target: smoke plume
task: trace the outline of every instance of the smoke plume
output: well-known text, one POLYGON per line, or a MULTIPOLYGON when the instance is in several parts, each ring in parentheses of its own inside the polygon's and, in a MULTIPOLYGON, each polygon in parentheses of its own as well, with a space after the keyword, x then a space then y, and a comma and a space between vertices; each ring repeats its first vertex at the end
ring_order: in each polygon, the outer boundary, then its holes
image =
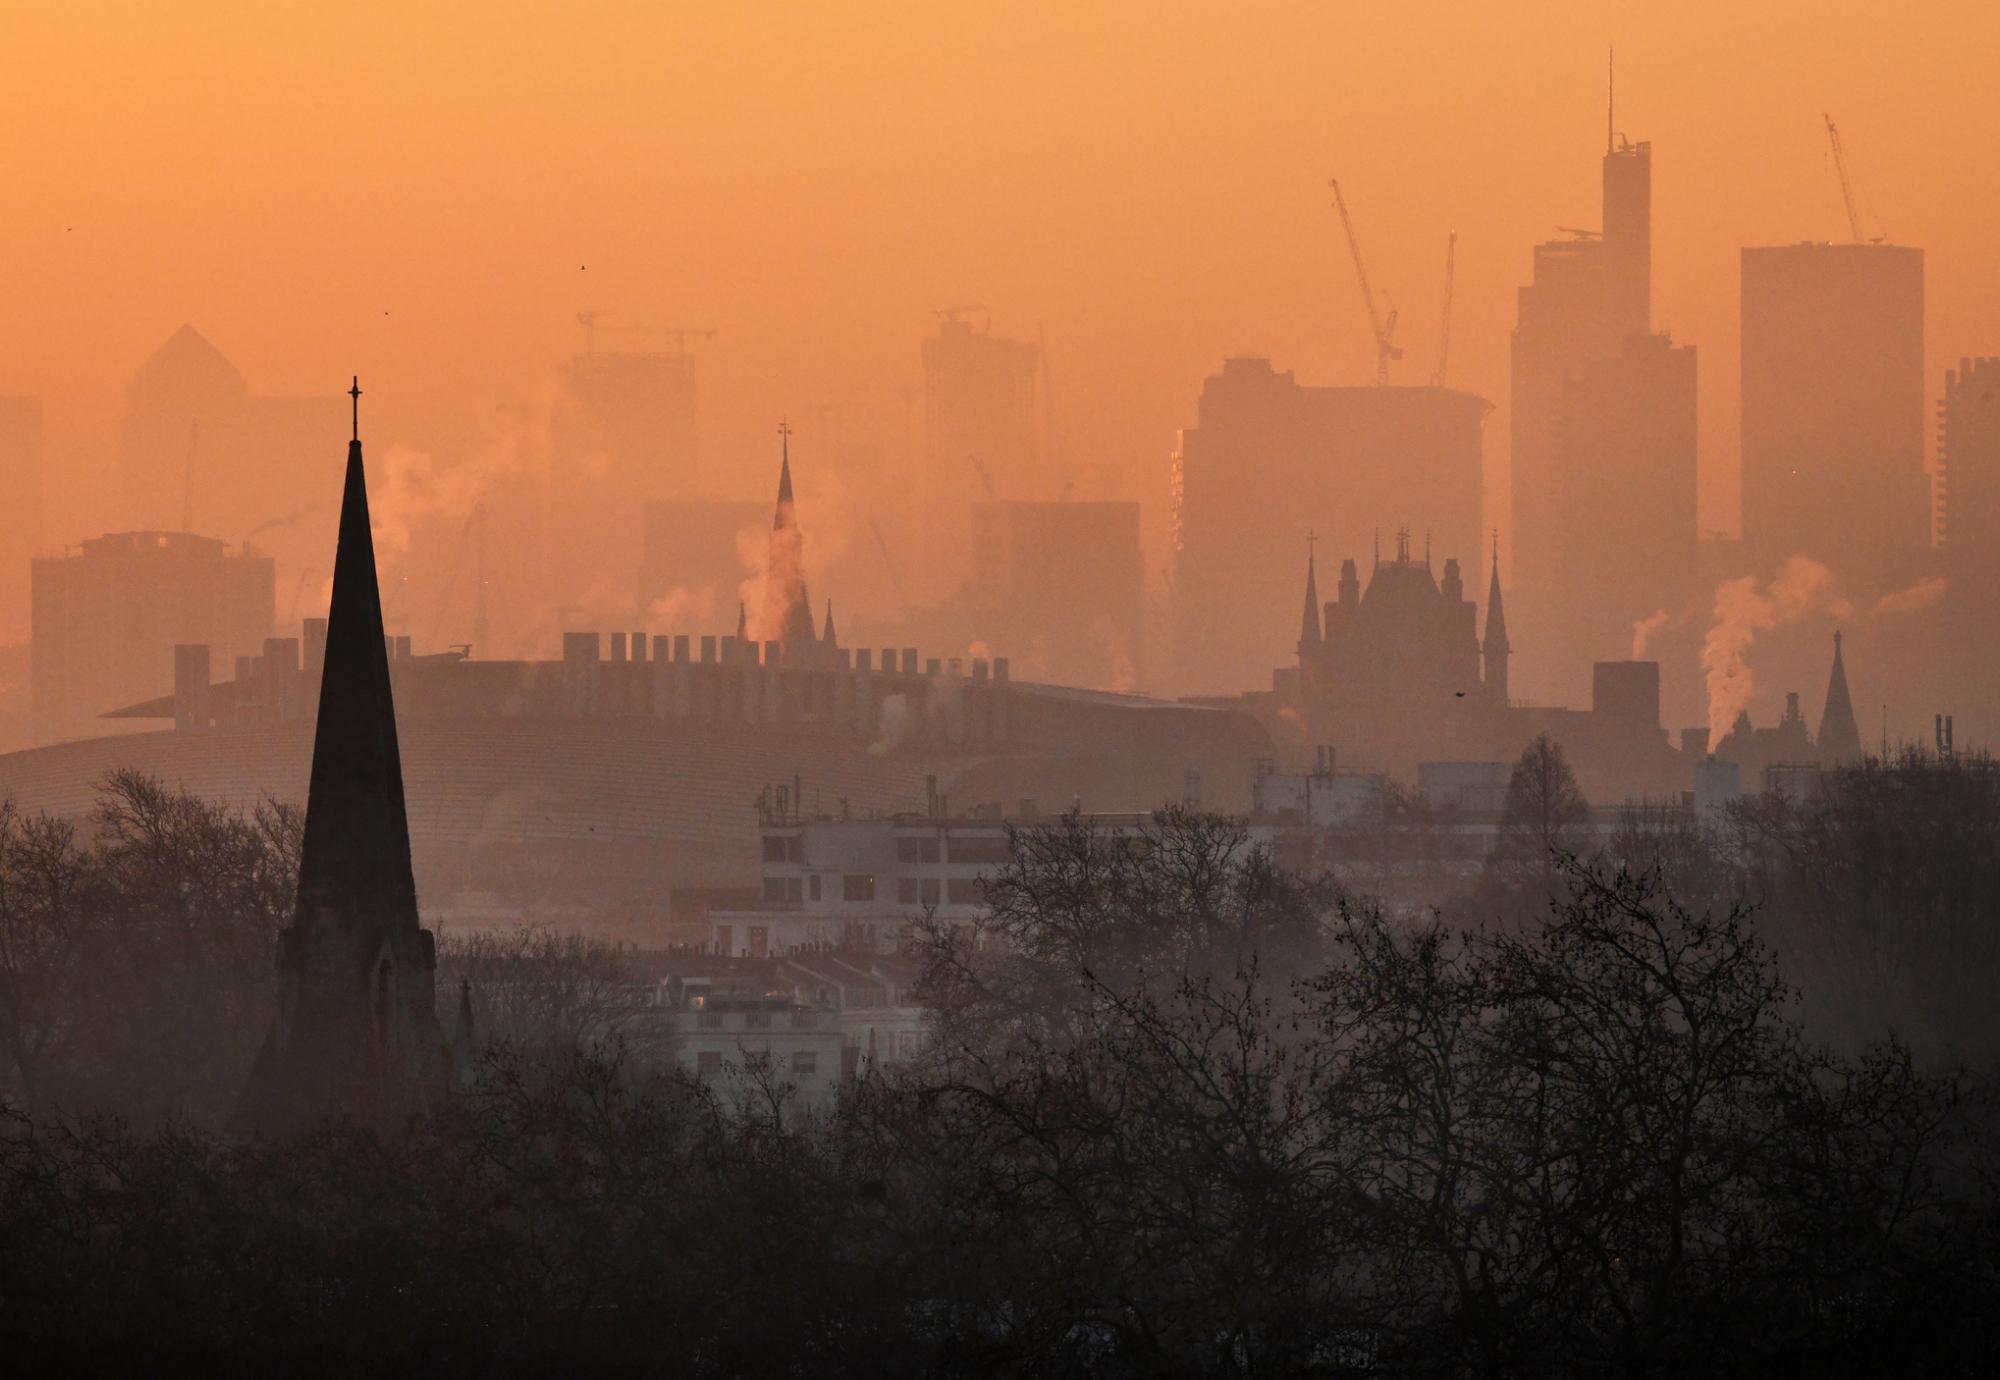
POLYGON ((1921 580, 1907 589, 1894 592, 1879 599, 1870 610, 1870 617, 1903 615, 1917 612, 1936 603, 1947 591, 1949 581, 1939 575, 1921 580))
POLYGON ((1669 614, 1664 608, 1634 623, 1630 659, 1635 661, 1644 659, 1648 645, 1653 635, 1660 631, 1669 621, 1669 614))
POLYGON ((1747 655, 1760 635, 1820 612, 1842 617, 1852 614, 1854 606, 1839 591, 1837 578, 1827 566, 1799 555, 1788 559, 1774 579, 1764 586, 1752 575, 1724 581, 1716 589, 1713 622, 1706 635, 1701 655, 1708 700, 1708 719, 1712 741, 1720 741, 1749 702, 1756 686, 1747 655))

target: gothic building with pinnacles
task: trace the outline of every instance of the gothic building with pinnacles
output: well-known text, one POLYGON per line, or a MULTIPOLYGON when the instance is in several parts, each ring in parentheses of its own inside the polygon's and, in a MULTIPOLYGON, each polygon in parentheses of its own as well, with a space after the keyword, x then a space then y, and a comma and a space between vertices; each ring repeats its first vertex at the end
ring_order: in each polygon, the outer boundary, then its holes
MULTIPOLYGON (((1690 785, 1693 763, 1709 755, 1707 730, 1683 729, 1677 745, 1660 719, 1660 664, 1641 660, 1599 661, 1592 666, 1592 701, 1587 709, 1529 706, 1510 701, 1510 643, 1496 546, 1490 568, 1483 625, 1457 559, 1414 554, 1409 532, 1403 531, 1386 560, 1378 550, 1364 582, 1356 560, 1343 560, 1332 599, 1322 600, 1313 553, 1308 558, 1295 664, 1274 670, 1271 690, 1230 701, 1264 721, 1284 755, 1412 780, 1420 763, 1510 762, 1540 733, 1562 745, 1587 790, 1600 799, 1677 799, 1690 785)), ((1795 703, 1778 729, 1729 734, 1716 747, 1717 754, 1755 769, 1780 761, 1787 765, 1829 764, 1861 755, 1838 638, 1819 733, 1811 736, 1795 703)))

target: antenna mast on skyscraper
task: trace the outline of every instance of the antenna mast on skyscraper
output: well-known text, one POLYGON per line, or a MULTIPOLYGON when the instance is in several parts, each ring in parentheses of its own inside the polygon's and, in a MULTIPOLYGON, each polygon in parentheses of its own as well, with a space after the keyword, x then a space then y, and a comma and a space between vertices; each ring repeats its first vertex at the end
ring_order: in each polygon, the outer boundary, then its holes
POLYGON ((1615 151, 1615 47, 1610 47, 1607 54, 1607 153, 1615 151))
POLYGON ((1455 253, 1456 231, 1449 232, 1443 303, 1441 334, 1438 361, 1432 382, 1434 386, 1443 387, 1446 381, 1451 336, 1452 314, 1455 273, 1455 253))

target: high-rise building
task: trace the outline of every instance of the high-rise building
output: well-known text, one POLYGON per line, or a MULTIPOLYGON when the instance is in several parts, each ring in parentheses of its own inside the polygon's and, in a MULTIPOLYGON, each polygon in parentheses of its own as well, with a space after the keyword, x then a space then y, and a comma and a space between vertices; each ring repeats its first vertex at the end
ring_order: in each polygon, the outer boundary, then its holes
POLYGON ((97 717, 106 711, 171 692, 176 645, 206 645, 213 659, 224 664, 260 653, 273 630, 275 597, 272 559, 252 551, 231 551, 219 540, 183 532, 119 532, 84 541, 75 554, 34 558, 32 577, 33 622, 30 672, 35 732, 44 740, 103 734, 107 726, 97 717))
POLYGON ((1308 387, 1260 357, 1237 357, 1204 383, 1195 426, 1182 431, 1173 471, 1174 687, 1183 693, 1228 693, 1256 684, 1268 674, 1270 647, 1288 644, 1295 632, 1290 613, 1268 601, 1268 591, 1292 584, 1299 545, 1311 529, 1340 549, 1366 549, 1382 535, 1426 520, 1430 539, 1442 552, 1482 549, 1482 431, 1490 404, 1474 394, 1438 387, 1308 387))
POLYGON ((982 640, 1009 653, 1017 678, 1099 688, 1134 689, 1144 678, 1144 576, 1140 540, 1140 507, 1134 502, 1014 501, 975 504, 972 510, 972 622, 982 640))
POLYGON ((546 492, 540 495, 543 598, 557 607, 604 614, 630 596, 642 571, 646 505, 695 499, 699 480, 696 443, 696 377, 693 356, 686 352, 589 352, 572 357, 561 369, 561 389, 551 420, 546 492))
MULTIPOLYGON (((1651 144, 1626 141, 1609 130, 1602 165, 1602 231, 1570 231, 1571 238, 1535 246, 1531 283, 1519 289, 1511 352, 1510 462, 1511 466, 1511 539, 1517 626, 1525 653, 1522 681, 1538 696, 1553 692, 1555 667, 1577 659, 1564 634, 1577 596, 1587 589, 1566 566, 1564 532, 1572 524, 1570 495, 1593 484, 1592 478, 1572 471, 1598 463, 1576 447, 1557 453, 1568 382, 1593 362, 1617 357, 1629 341, 1650 332, 1651 144)), ((1593 403, 1616 403, 1600 396, 1616 376, 1603 376, 1589 389, 1593 403)))
MULTIPOLYGON (((1537 652, 1560 668, 1585 667, 1604 658, 1623 656, 1639 622, 1684 618, 1695 595, 1698 534, 1697 498, 1696 351, 1658 334, 1630 334, 1616 353, 1583 363, 1563 380, 1550 439, 1552 479, 1547 505, 1555 520, 1547 551, 1562 599, 1559 619, 1541 622, 1537 652)), ((1580 682, 1560 687, 1568 699, 1582 688, 1580 682)), ((1670 700, 1690 687, 1672 684, 1670 700)))
POLYGON ((1947 371, 1939 415, 1936 498, 1936 537, 1948 569, 1965 576, 1993 574, 2000 565, 2000 358, 1962 359, 1958 369, 1947 371))
POLYGON ((1828 564, 1851 591, 1864 594, 1899 588, 1918 573, 1931 543, 1930 485, 1924 468, 1923 253, 1918 249, 1880 244, 1804 243, 1742 250, 1741 321, 1742 526, 1747 553, 1766 568, 1798 554, 1828 564))
POLYGON ((311 568, 324 580, 326 554, 333 537, 336 516, 331 504, 311 489, 309 459, 319 439, 346 422, 346 402, 339 395, 294 397, 254 395, 236 367, 191 326, 183 325, 130 379, 121 425, 119 458, 125 523, 134 531, 212 533, 229 542, 252 541, 275 561, 280 577, 288 586, 311 568))
POLYGON ((39 397, 0 396, 0 493, 6 496, 0 504, 0 646, 24 645, 29 635, 29 563, 41 539, 42 496, 42 406, 39 397))
POLYGON ((1038 402, 1041 353, 1037 346, 978 331, 957 315, 947 313, 935 337, 923 341, 926 458, 920 490, 918 515, 925 558, 912 578, 919 596, 937 598, 954 590, 966 574, 972 502, 1032 498, 1042 477, 1038 402))

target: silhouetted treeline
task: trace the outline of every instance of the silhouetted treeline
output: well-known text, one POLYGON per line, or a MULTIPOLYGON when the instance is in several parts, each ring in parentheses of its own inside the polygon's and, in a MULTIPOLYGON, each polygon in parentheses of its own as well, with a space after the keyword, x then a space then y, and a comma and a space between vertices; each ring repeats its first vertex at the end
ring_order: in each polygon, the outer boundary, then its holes
POLYGON ((992 885, 994 946, 945 929, 922 935, 935 1038, 918 1062, 867 1066, 834 1107, 808 1108, 769 1067, 733 1084, 705 1084, 623 1041, 617 960, 537 936, 465 946, 445 964, 512 993, 491 1029, 461 1043, 461 1090, 407 1136, 387 1141, 341 1126, 284 1144, 229 1140, 185 1120, 163 1127, 15 1111, 0 1136, 0 1331, 23 1366, 103 1369, 126 1361, 304 1372, 572 1373, 623 1367, 700 1374, 1447 1375, 1986 1374, 1994 1362, 1996 1219, 1984 1075, 1928 1072, 1895 1043, 1834 1055, 1808 1037, 1764 916, 1730 898, 1751 864, 1715 854, 1705 836, 1636 817, 1613 843, 1636 860, 1504 857, 1506 886, 1545 889, 1538 911, 1488 925, 1404 921, 1273 866, 1233 822, 1172 811, 1137 838, 1103 836, 1073 817, 1030 831, 992 885))

